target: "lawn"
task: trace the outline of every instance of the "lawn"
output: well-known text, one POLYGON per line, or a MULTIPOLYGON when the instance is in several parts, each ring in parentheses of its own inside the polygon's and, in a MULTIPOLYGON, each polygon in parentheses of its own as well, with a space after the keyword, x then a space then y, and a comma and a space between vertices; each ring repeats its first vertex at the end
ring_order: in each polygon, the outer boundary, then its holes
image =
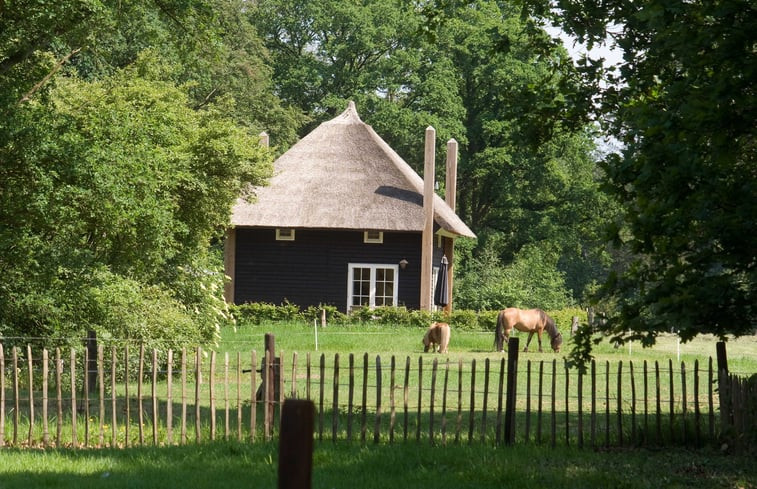
MULTIPOLYGON (((757 487, 757 467, 752 457, 724 455, 707 450, 691 451, 679 449, 660 451, 637 450, 605 451, 554 449, 532 445, 500 448, 462 445, 419 448, 416 444, 385 445, 362 447, 345 443, 333 444, 329 442, 314 445, 312 488, 420 488, 449 489, 515 487, 519 489, 570 488, 616 488, 621 489, 666 488, 748 489, 757 487)), ((278 456, 276 443, 252 445, 220 442, 195 446, 72 451, 0 450, 0 487, 4 489, 53 487, 61 489, 124 488, 162 489, 168 487, 200 489, 211 488, 276 488, 278 456)))
MULTIPOLYGON (((218 350, 222 352, 248 352, 254 349, 261 353, 264 349, 264 337, 267 332, 275 335, 277 353, 282 350, 288 355, 297 351, 301 357, 309 353, 314 357, 323 354, 333 358, 334 353, 362 355, 367 352, 371 357, 380 356, 385 359, 395 354, 399 359, 408 356, 414 358, 423 353, 422 337, 426 330, 419 328, 370 325, 316 327, 304 323, 284 322, 271 322, 258 325, 242 324, 235 328, 224 328, 218 350)), ((711 357, 715 362, 717 339, 710 335, 702 335, 686 343, 680 343, 674 334, 662 334, 653 347, 645 348, 635 341, 617 348, 605 340, 595 346, 594 356, 598 364, 606 362, 631 361, 637 364, 658 362, 665 365, 671 360, 678 365, 682 362, 692 366, 697 359, 704 368, 711 357)), ((443 356, 453 362, 503 358, 493 350, 493 332, 457 330, 453 329, 451 338, 449 355, 443 356)), ((757 335, 730 340, 726 344, 730 372, 742 375, 757 374, 757 335)), ((565 341, 561 354, 552 353, 547 337, 543 338, 543 353, 539 354, 536 337, 531 342, 529 355, 520 355, 520 362, 563 359, 572 346, 569 331, 562 331, 565 341)), ((528 336, 523 333, 516 333, 523 348, 528 336)))
MULTIPOLYGON (((571 488, 596 487, 639 488, 658 487, 685 488, 757 488, 757 468, 752 455, 725 454, 711 445, 694 451, 680 446, 650 449, 629 448, 595 449, 518 441, 515 446, 496 446, 491 443, 468 443, 467 439, 431 447, 427 437, 417 441, 412 437, 406 442, 360 444, 359 440, 333 442, 329 437, 315 443, 313 487, 334 488, 412 487, 457 488, 517 487, 521 489, 550 487, 571 488)), ((255 444, 220 442, 193 443, 191 435, 187 446, 149 446, 120 449, 0 449, 0 488, 54 487, 84 489, 89 487, 130 488, 184 487, 195 488, 276 487, 277 442, 255 444)), ((453 331, 449 355, 423 354, 421 340, 424 330, 373 325, 315 327, 296 323, 271 323, 260 325, 240 325, 236 330, 224 329, 217 350, 221 359, 228 353, 233 367, 238 351, 246 362, 252 349, 262 353, 265 333, 275 334, 277 351, 289 358, 297 351, 301 362, 310 355, 314 367, 323 354, 329 366, 338 352, 344 360, 353 352, 358 363, 367 352, 371 359, 397 357, 402 366, 406 357, 413 360, 411 382, 415 381, 417 358, 422 358, 427 370, 433 359, 468 365, 475 360, 480 366, 490 359, 493 365, 506 356, 492 351, 492 332, 453 331)), ((703 337, 681 345, 673 335, 664 335, 653 349, 633 344, 617 348, 603 341, 595 351, 598 364, 624 362, 626 375, 628 363, 692 364, 695 360, 704 365, 715 356, 715 339, 703 337)), ((757 339, 750 337, 727 343, 730 370, 746 375, 757 373, 757 339)), ((521 354, 521 362, 562 362, 565 352, 556 355, 545 345, 545 353, 537 353, 533 343, 529 354, 521 354)))

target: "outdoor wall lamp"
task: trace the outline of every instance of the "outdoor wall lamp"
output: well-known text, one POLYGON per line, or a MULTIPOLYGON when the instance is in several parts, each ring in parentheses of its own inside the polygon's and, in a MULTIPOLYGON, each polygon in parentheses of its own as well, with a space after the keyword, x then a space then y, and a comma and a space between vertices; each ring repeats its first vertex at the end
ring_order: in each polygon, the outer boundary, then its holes
POLYGON ((407 260, 403 258, 399 263, 400 268, 404 270, 408 264, 408 262, 407 260))

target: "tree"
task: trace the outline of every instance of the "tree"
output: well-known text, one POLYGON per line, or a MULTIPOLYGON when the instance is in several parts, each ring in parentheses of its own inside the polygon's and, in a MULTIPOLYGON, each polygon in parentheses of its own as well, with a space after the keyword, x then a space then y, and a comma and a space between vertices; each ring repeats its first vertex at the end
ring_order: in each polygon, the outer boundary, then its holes
POLYGON ((0 110, 9 109, 26 95, 38 92, 45 86, 38 83, 61 69, 76 72, 83 80, 97 80, 128 66, 146 49, 159 50, 162 58, 170 61, 173 72, 163 74, 177 84, 186 84, 192 105, 196 110, 219 98, 232 96, 237 103, 228 106, 228 116, 254 132, 268 131, 273 142, 285 148, 296 140, 296 129, 305 121, 297 110, 283 106, 273 91, 266 51, 249 22, 244 0, 163 0, 159 2, 124 1, 112 2, 87 1, 42 3, 21 1, 5 5, 0 12, 0 83, 3 89, 0 93, 0 110))
MULTIPOLYGON (((450 56, 457 71, 455 78, 465 111, 465 142, 461 150, 459 174, 459 212, 478 234, 482 250, 490 247, 496 251, 502 263, 517 267, 536 248, 543 257, 557 256, 553 277, 541 277, 544 284, 558 278, 569 293, 556 294, 567 299, 561 305, 580 299, 590 283, 602 278, 609 263, 599 232, 602 222, 612 217, 613 207, 599 189, 599 179, 592 132, 588 128, 585 107, 587 93, 565 51, 553 44, 547 34, 506 3, 478 1, 454 8, 450 6, 435 18, 439 21, 436 48, 450 56)), ((530 300, 555 302, 543 295, 530 300)), ((523 284, 521 291, 532 285, 523 284)))
POLYGON ((198 111, 193 108, 186 86, 178 86, 170 79, 177 69, 155 53, 145 52, 131 65, 99 80, 85 81, 73 75, 55 77, 28 102, 13 104, 0 124, 0 223, 0 334, 50 344, 75 342, 89 329, 97 330, 99 338, 142 339, 150 346, 173 347, 212 342, 228 316, 222 296, 224 278, 220 261, 210 245, 222 236, 229 220, 231 206, 247 183, 261 184, 270 172, 271 157, 254 136, 227 117, 233 101, 222 97, 198 111))
MULTIPOLYGON (((458 198, 459 212, 481 238, 481 250, 495 245, 502 267, 513 262, 524 247, 535 245, 547 256, 557 255, 555 277, 570 270, 569 284, 579 298, 588 284, 600 278, 605 269, 590 266, 604 259, 598 230, 610 207, 599 191, 593 145, 582 103, 587 94, 565 52, 532 22, 523 22, 519 12, 501 2, 483 0, 455 5, 443 3, 439 10, 423 9, 406 3, 314 1, 294 3, 269 0, 258 2, 251 14, 274 60, 274 81, 281 96, 313 115, 314 124, 344 108, 348 99, 356 100, 363 118, 419 173, 423 167, 422 133, 431 124, 437 131, 438 153, 443 154, 446 141, 454 137, 460 145, 458 198)), ((444 168, 439 169, 439 181, 444 179, 444 168)))
MULTIPOLYGON (((757 249, 750 238, 755 235, 757 158, 755 148, 755 130, 757 62, 757 18, 752 1, 722 0, 712 2, 652 1, 641 4, 623 0, 614 0, 603 3, 556 1, 554 13, 566 31, 591 44, 605 41, 608 36, 624 53, 619 70, 607 74, 597 117, 606 122, 606 129, 622 142, 622 149, 606 157, 602 166, 607 175, 605 187, 624 209, 623 216, 608 229, 615 243, 628 248, 635 257, 628 266, 614 273, 604 285, 601 296, 619 305, 602 332, 616 335, 616 339, 635 339, 651 345, 659 333, 675 329, 684 342, 699 334, 712 334, 722 339, 752 333, 757 326, 757 249)), ((526 2, 536 12, 548 15, 550 5, 545 2, 526 2)), ((596 62, 584 62, 589 76, 600 76, 596 62)), ((576 356, 586 359, 586 350, 576 356)))

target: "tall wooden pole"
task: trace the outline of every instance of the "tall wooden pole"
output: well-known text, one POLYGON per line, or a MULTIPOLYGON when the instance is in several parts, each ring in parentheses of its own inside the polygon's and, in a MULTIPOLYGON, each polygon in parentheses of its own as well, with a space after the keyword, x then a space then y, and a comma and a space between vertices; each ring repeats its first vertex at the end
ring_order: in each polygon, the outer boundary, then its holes
MULTIPOLYGON (((458 156, 458 142, 454 139, 450 139, 447 143, 446 178, 445 191, 445 201, 450 208, 455 212, 456 202, 456 180, 458 156)), ((451 313, 452 309, 453 284, 454 272, 454 238, 448 237, 444 239, 444 255, 447 257, 448 261, 448 302, 444 309, 446 313, 451 313)))
POLYGON ((433 248, 434 200, 435 168, 435 129, 430 126, 426 128, 425 137, 424 168, 424 196, 423 200, 424 218, 424 226, 422 236, 421 271, 421 285, 420 310, 431 311, 431 291, 433 248))

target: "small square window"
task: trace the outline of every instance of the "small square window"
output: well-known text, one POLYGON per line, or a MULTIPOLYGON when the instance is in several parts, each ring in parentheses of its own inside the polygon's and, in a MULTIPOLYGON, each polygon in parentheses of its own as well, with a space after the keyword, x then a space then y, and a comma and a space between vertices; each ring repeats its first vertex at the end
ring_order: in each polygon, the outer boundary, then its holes
POLYGON ((295 230, 292 228, 276 228, 276 240, 281 241, 295 241, 295 230))
POLYGON ((364 243, 383 243, 383 232, 379 231, 364 231, 364 243))

